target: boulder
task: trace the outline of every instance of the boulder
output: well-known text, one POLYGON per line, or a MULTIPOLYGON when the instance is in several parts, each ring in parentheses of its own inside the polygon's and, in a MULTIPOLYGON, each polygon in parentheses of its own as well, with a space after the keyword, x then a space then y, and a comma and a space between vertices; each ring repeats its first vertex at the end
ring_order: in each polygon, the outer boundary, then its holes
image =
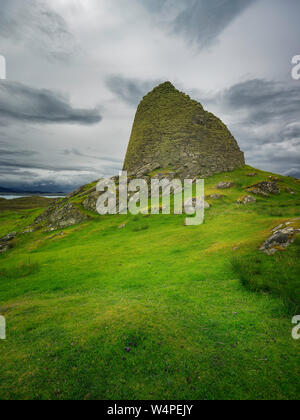
POLYGON ((71 226, 75 225, 87 220, 89 217, 84 214, 71 202, 67 203, 67 204, 53 212, 49 217, 48 222, 50 231, 71 226))
POLYGON ((35 225, 43 224, 46 228, 46 231, 52 231, 71 226, 78 224, 89 219, 90 218, 79 210, 74 203, 70 202, 57 202, 56 204, 51 206, 41 215, 35 219, 34 224, 35 225))
POLYGON ((239 204, 243 204, 246 205, 252 203, 256 203, 257 201, 254 197, 250 196, 247 196, 243 197, 237 200, 238 205, 239 204))
POLYGON ((293 195, 297 194, 296 193, 295 191, 288 187, 287 188, 286 186, 285 191, 293 195))
POLYGON ((95 192, 90 193, 86 199, 82 203, 84 208, 89 211, 95 212, 97 211, 96 208, 97 201, 101 194, 101 193, 97 191, 93 191, 95 192))
POLYGON ((11 248, 11 244, 14 239, 16 238, 17 234, 16 232, 12 232, 1 238, 0 239, 0 253, 3 253, 7 251, 11 248))
POLYGON ((88 190, 83 192, 78 195, 79 198, 84 196, 86 195, 90 195, 92 193, 96 192, 96 186, 94 186, 88 190))
POLYGON ((280 189, 275 181, 264 181, 246 188, 248 189, 248 191, 256 195, 269 196, 269 194, 278 195, 281 193, 280 189))
POLYGON ((272 234, 264 243, 261 247, 260 250, 264 252, 268 255, 273 255, 280 250, 286 249, 290 245, 294 242, 295 236, 300 233, 300 229, 295 228, 290 226, 291 222, 287 222, 273 229, 272 230, 272 234))
POLYGON ((228 181, 226 182, 221 182, 215 187, 218 189, 228 189, 234 187, 235 184, 232 182, 228 182, 228 181))
POLYGON ((135 173, 137 178, 140 178, 144 176, 149 174, 151 172, 155 170, 160 168, 160 164, 157 162, 151 162, 149 163, 138 169, 137 169, 135 173))
POLYGON ((213 200, 218 200, 223 198, 224 196, 225 195, 217 194, 214 194, 210 195, 207 197, 213 200))
POLYGON ((269 194, 265 192, 258 188, 250 188, 247 190, 253 194, 258 195, 260 195, 265 197, 269 197, 269 194))

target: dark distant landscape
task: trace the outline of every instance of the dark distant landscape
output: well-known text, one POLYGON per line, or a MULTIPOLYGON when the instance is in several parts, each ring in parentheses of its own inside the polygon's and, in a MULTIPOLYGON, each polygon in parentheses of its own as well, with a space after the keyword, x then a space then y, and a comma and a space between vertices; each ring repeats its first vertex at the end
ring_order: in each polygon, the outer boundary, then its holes
POLYGON ((11 188, 0 187, 0 194, 35 194, 33 195, 40 194, 51 194, 49 195, 58 194, 64 194, 67 192, 59 191, 53 191, 37 189, 34 189, 34 187, 30 188, 32 189, 11 188))

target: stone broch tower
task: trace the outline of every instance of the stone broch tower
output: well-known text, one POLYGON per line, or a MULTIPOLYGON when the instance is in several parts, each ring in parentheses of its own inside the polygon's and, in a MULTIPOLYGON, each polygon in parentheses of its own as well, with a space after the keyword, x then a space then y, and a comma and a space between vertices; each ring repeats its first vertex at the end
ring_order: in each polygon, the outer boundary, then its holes
POLYGON ((203 109, 202 105, 185 94, 177 90, 169 81, 158 86, 144 97, 138 107, 124 164, 124 170, 128 171, 129 175, 145 175, 156 169, 168 169, 179 177, 184 178, 189 178, 197 176, 206 177, 214 174, 233 170, 245 165, 244 153, 240 149, 236 141, 226 126, 217 117, 203 109))

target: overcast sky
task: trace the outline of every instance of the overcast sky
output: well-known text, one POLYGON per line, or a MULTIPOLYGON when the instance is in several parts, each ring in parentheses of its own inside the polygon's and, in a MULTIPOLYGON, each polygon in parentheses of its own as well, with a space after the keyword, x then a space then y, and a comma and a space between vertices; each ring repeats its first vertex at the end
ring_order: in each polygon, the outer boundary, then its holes
POLYGON ((215 113, 228 125, 245 153, 248 164, 258 168, 300 177, 300 82, 291 78, 292 57, 300 53, 300 0, 33 0, 1 0, 0 27, 0 54, 7 59, 7 80, 0 82, 0 186, 37 188, 51 191, 68 190, 103 176, 116 175, 121 168, 129 138, 136 107, 142 96, 159 83, 167 80, 202 103, 206 109, 215 113))

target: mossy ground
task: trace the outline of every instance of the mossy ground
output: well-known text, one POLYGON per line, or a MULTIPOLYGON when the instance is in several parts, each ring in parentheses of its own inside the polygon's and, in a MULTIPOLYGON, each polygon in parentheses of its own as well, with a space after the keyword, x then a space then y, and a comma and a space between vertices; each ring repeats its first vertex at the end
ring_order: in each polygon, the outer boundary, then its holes
MULTIPOLYGON (((261 291, 256 293, 244 287, 232 264, 232 258, 266 258, 268 270, 259 277, 272 284, 272 272, 279 265, 288 272, 287 262, 295 255, 296 245, 292 245, 286 252, 269 257, 261 254, 257 249, 277 225, 299 215, 300 181, 280 176, 281 196, 258 197, 258 203, 245 206, 235 203, 244 193, 244 187, 266 179, 270 175, 259 171, 255 179, 245 176, 254 169, 246 167, 235 172, 214 176, 206 180, 206 195, 220 192, 214 187, 221 181, 235 181, 236 187, 221 192, 225 197, 220 200, 212 200, 203 225, 194 227, 184 227, 184 216, 95 216, 90 221, 64 230, 64 236, 38 231, 18 238, 16 246, 6 254, 0 256, 0 313, 7 319, 7 341, 0 341, 0 399, 268 399, 298 399, 300 390, 300 342, 292 339, 291 313, 287 310, 285 298, 261 291), (296 191, 296 196, 284 191, 286 185, 296 191)), ((25 227, 40 210, 21 210, 0 215, 0 229, 3 234, 25 227)))

